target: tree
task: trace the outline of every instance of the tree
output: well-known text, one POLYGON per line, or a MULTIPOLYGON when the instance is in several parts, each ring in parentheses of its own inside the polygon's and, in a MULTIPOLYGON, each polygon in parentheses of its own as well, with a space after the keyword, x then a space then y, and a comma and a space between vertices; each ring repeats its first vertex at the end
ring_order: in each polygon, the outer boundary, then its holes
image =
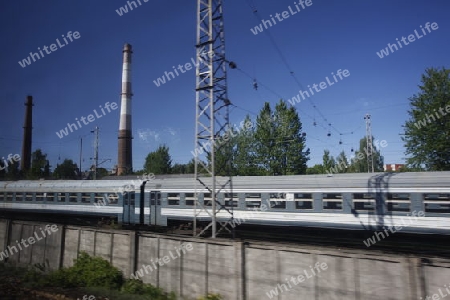
POLYGON ((307 168, 306 173, 306 174, 310 175, 315 174, 322 174, 324 173, 324 169, 323 165, 319 164, 315 164, 313 167, 307 168))
POLYGON ((273 114, 269 103, 265 103, 256 120, 255 139, 256 159, 258 167, 263 170, 263 175, 282 175, 305 174, 307 168, 306 163, 309 159, 309 149, 303 153, 306 141, 305 135, 302 132, 302 125, 294 107, 287 108, 285 101, 281 100, 276 105, 273 114))
POLYGON ((171 168, 171 162, 172 164, 171 158, 169 154, 169 148, 164 145, 159 146, 157 150, 148 154, 145 161, 144 168, 145 172, 149 173, 158 174, 170 174, 171 168))
POLYGON ((233 153, 234 163, 233 165, 234 175, 249 176, 258 175, 260 172, 257 165, 256 156, 255 132, 254 127, 249 115, 247 115, 241 126, 239 133, 236 137, 235 147, 233 153), (251 125, 253 126, 247 126, 247 124, 251 125))
POLYGON ((330 151, 326 149, 324 150, 323 159, 323 165, 322 163, 325 172, 329 171, 333 168, 335 167, 336 163, 334 157, 330 155, 330 151))
POLYGON ((439 171, 450 170, 450 140, 448 136, 450 131, 450 69, 441 68, 443 69, 428 68, 422 76, 418 93, 409 98, 410 102, 411 108, 408 112, 410 119, 405 122, 403 140, 405 144, 407 159, 408 166, 415 169, 422 168, 432 171, 439 171))
POLYGON ((27 175, 27 179, 33 179, 48 178, 50 175, 50 167, 49 163, 47 159, 47 154, 42 153, 41 149, 38 149, 32 153, 31 156, 31 167, 27 175))
POLYGON ((5 164, 1 159, 0 161, 0 180, 4 180, 6 177, 6 172, 7 168, 5 164))
POLYGON ((346 156, 344 151, 342 151, 336 158, 336 164, 340 167, 338 172, 341 173, 346 173, 349 166, 349 164, 346 156))
MULTIPOLYGON (((351 159, 351 164, 348 172, 359 173, 363 172, 365 173, 369 171, 369 167, 367 159, 369 151, 366 137, 360 139, 360 145, 359 150, 355 151, 355 157, 351 159)), ((372 135, 373 162, 374 164, 374 172, 380 172, 384 171, 384 158, 381 154, 379 150, 374 143, 375 139, 372 135)), ((371 167, 370 170, 371 172, 371 167)))
POLYGON ((17 180, 21 178, 21 173, 19 169, 20 165, 20 162, 18 161, 13 161, 13 162, 8 164, 7 168, 6 177, 7 180, 17 180))
POLYGON ((78 178, 78 174, 77 172, 78 168, 77 164, 72 161, 71 159, 65 159, 62 164, 57 164, 57 165, 53 173, 54 178, 57 179, 76 179, 78 178))
POLYGON ((171 173, 174 174, 185 174, 186 170, 186 165, 177 163, 175 163, 172 167, 171 173))

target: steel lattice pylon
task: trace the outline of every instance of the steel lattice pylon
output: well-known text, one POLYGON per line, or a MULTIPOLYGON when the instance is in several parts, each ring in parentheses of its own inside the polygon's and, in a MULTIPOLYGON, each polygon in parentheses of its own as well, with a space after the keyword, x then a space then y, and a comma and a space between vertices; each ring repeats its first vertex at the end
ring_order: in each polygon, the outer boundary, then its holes
POLYGON ((372 135, 371 128, 371 116, 370 114, 366 114, 364 118, 366 121, 366 139, 367 159, 368 173, 374 173, 373 149, 372 135))
POLYGON ((227 95, 227 85, 224 30, 222 0, 198 0, 197 15, 196 72, 196 112, 195 161, 195 182, 194 235, 201 235, 211 228, 213 239, 223 229, 230 231, 226 226, 233 216, 233 208, 226 205, 228 197, 233 205, 232 182, 230 174, 231 156, 231 151, 229 143, 224 141, 223 137, 231 128, 229 124, 229 101, 227 95), (212 221, 199 234, 197 230, 197 219, 209 216, 212 221), (211 193, 211 206, 206 205, 199 198, 200 193, 211 193), (216 155, 219 151, 223 154, 225 153, 226 161, 217 162, 216 155), (221 211, 221 227, 217 231, 217 215, 221 211), (219 193, 225 193, 223 200, 218 198, 219 193), (221 174, 226 175, 219 177, 215 174, 221 174))

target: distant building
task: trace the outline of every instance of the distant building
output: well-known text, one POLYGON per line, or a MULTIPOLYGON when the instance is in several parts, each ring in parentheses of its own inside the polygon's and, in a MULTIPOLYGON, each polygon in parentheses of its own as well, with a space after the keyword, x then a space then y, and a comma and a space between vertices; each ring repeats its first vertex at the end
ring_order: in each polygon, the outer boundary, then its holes
POLYGON ((384 166, 384 170, 385 172, 396 171, 400 171, 398 170, 405 167, 405 164, 385 164, 384 166))

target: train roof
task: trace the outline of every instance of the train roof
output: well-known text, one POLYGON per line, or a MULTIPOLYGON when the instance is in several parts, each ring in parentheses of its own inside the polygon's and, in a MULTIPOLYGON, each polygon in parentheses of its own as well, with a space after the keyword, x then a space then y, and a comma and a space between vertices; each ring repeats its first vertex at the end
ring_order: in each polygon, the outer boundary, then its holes
MULTIPOLYGON (((341 188, 384 188, 450 188, 450 171, 444 171, 442 172, 415 172, 393 173, 351 173, 327 175, 328 174, 312 175, 267 176, 233 176, 232 181, 233 189, 257 189, 266 190, 271 188, 282 189, 341 188)), ((126 186, 133 185, 137 190, 144 180, 134 177, 134 179, 118 180, 42 180, 32 181, 28 180, 20 181, 8 181, 0 182, 0 190, 13 189, 23 190, 42 189, 72 189, 101 190, 126 186)), ((193 178, 167 177, 156 176, 158 177, 147 182, 146 189, 193 189, 196 184, 200 188, 200 184, 193 178)), ((204 177, 200 179, 208 185, 211 185, 211 177, 204 177)), ((226 177, 217 177, 218 183, 224 183, 229 179, 226 177)))

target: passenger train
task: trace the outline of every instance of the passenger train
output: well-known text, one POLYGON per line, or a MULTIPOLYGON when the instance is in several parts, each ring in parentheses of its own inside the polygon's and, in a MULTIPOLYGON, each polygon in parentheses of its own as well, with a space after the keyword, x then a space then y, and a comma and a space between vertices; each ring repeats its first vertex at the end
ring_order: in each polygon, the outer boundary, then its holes
MULTIPOLYGON (((217 221, 228 221, 232 213, 235 224, 243 223, 257 225, 310 227, 361 230, 381 230, 393 226, 402 227, 402 232, 423 233, 450 234, 450 172, 418 172, 414 173, 370 173, 319 175, 272 176, 237 176, 232 178, 232 189, 217 193, 217 201, 228 208, 217 213, 217 221)), ((0 210, 5 211, 40 213, 53 213, 63 215, 117 217, 119 222, 125 224, 140 224, 166 226, 172 222, 192 222, 195 210, 199 208, 195 195, 202 206, 209 210, 212 205, 211 193, 202 186, 193 178, 166 178, 158 176, 150 181, 124 180, 106 180, 10 181, 0 182, 0 210)), ((208 213, 204 211, 197 215, 201 222, 210 220, 208 213)), ((225 182, 227 178, 216 177, 219 182, 225 182)), ((212 180, 205 176, 204 181, 212 180)))

